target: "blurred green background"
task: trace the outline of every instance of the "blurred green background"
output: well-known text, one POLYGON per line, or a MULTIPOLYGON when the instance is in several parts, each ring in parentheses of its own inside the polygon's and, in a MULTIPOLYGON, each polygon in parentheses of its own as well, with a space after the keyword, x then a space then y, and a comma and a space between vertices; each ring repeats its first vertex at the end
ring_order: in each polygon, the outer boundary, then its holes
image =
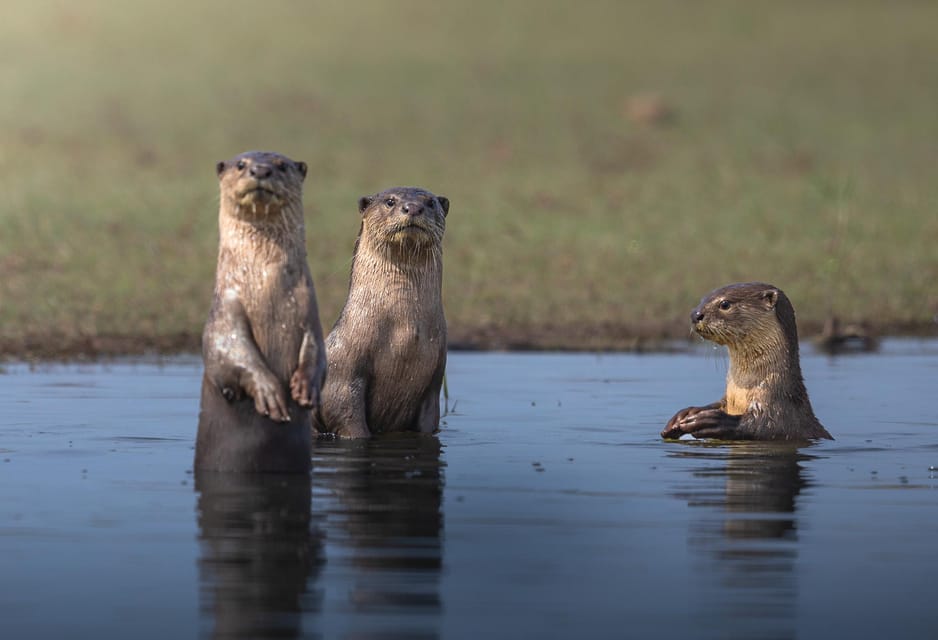
POLYGON ((357 197, 394 185, 420 185, 452 199, 445 245, 445 301, 453 342, 476 345, 611 348, 688 334, 688 312, 705 292, 732 281, 764 279, 789 292, 805 335, 832 313, 894 333, 934 333, 938 297, 938 2, 584 1, 396 1, 147 2, 35 0, 4 8, 0 29, 0 158, 5 196, 0 202, 0 351, 194 349, 210 302, 217 243, 217 161, 250 149, 275 150, 310 164, 305 193, 310 260, 326 331, 332 326, 346 295, 351 251, 358 228, 357 197))

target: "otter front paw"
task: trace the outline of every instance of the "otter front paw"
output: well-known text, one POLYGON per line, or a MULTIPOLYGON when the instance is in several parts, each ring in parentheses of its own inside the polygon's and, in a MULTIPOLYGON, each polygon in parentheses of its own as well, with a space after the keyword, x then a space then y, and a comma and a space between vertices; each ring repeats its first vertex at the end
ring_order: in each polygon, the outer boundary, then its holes
POLYGON ((737 439, 743 438, 739 432, 740 416, 730 415, 718 408, 698 407, 692 407, 679 412, 673 417, 661 434, 663 438, 678 438, 684 434, 690 434, 698 438, 737 439))
POLYGON ((320 394, 320 389, 319 385, 315 383, 315 372, 307 367, 300 366, 294 373, 291 378, 290 384, 291 396, 300 406, 305 408, 314 409, 319 406, 320 394))
POLYGON ((686 432, 682 430, 681 425, 687 418, 708 409, 707 407, 688 407, 676 413, 668 422, 665 428, 661 433, 661 438, 674 439, 678 438, 686 432))
POLYGON ((272 374, 256 376, 253 387, 250 391, 255 403, 257 413, 270 417, 273 421, 289 422, 290 420, 282 385, 272 374))

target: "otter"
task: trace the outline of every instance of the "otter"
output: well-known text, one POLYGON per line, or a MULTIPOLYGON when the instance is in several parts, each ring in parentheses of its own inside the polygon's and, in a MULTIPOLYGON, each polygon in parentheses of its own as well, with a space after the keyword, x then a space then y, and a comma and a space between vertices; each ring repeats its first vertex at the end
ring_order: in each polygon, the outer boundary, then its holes
POLYGON ((308 166, 271 152, 248 152, 216 165, 220 188, 218 260, 212 305, 203 333, 204 371, 194 465, 199 470, 247 472, 308 472, 310 468, 310 415, 317 406, 326 367, 322 332, 313 282, 308 268, 302 200, 302 186, 308 166))
POLYGON ((718 401, 703 407, 689 407, 680 411, 671 418, 660 435, 665 438, 676 438, 686 433, 702 438, 742 440, 805 440, 832 437, 814 415, 803 380, 799 360, 799 347, 794 308, 785 293, 773 285, 756 282, 731 284, 708 294, 691 313, 693 330, 706 339, 728 347, 730 362, 725 396, 718 401))
POLYGON ((447 332, 442 301, 442 242, 450 200, 419 188, 398 187, 360 198, 359 209, 362 219, 353 254, 348 299, 326 342, 328 369, 320 408, 314 419, 314 428, 321 433, 332 433, 344 438, 364 438, 378 432, 409 431, 432 433, 438 430, 440 417, 440 394, 446 362, 447 332))

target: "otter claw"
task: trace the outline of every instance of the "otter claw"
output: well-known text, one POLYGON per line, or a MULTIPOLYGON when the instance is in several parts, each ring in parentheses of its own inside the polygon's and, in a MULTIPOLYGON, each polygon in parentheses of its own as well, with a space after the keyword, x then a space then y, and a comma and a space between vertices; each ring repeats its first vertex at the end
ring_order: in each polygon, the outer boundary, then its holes
POLYGON ((300 367, 294 373, 290 382, 290 389, 292 398, 302 407, 308 409, 315 408, 318 404, 319 389, 315 383, 315 376, 308 371, 304 367, 300 367))

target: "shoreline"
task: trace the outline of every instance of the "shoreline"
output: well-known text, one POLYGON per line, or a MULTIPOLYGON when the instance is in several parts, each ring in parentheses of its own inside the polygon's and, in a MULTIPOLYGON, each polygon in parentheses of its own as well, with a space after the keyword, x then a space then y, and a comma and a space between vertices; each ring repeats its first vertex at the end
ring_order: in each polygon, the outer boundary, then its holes
MULTIPOLYGON (((593 325, 579 324, 567 325, 454 327, 450 330, 448 351, 456 352, 523 352, 672 353, 692 350, 700 340, 675 324, 654 326, 616 325, 606 323, 593 325)), ((155 356, 198 355, 201 350, 201 332, 181 332, 159 335, 144 333, 113 334, 109 333, 92 334, 36 331, 21 335, 0 335, 0 362, 19 361, 23 362, 90 361, 129 356, 155 356)), ((880 324, 866 323, 875 338, 915 338, 938 339, 938 322, 924 323, 894 322, 880 324)), ((805 323, 799 332, 802 344, 812 342, 821 333, 822 324, 805 323)))

